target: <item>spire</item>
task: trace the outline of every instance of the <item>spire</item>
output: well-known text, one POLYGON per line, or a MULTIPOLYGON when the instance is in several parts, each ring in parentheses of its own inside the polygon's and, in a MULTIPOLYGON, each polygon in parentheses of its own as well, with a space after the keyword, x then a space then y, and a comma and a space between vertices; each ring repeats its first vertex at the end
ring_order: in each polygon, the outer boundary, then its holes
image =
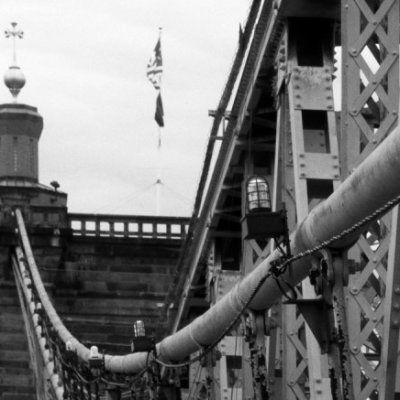
POLYGON ((6 30, 5 33, 6 38, 13 38, 13 50, 12 65, 8 69, 4 75, 4 82, 10 91, 14 98, 14 102, 17 102, 17 97, 20 91, 25 84, 26 80, 24 75, 20 68, 17 64, 16 55, 16 37, 22 39, 24 34, 22 30, 17 30, 17 22, 12 22, 11 25, 12 28, 10 30, 6 30))

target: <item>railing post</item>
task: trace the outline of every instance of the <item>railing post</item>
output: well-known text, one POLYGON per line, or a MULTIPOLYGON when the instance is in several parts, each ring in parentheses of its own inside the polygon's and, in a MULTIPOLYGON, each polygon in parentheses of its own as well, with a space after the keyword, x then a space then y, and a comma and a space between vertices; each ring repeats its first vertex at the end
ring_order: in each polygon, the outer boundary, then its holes
POLYGON ((110 221, 108 222, 109 224, 109 229, 110 237, 114 237, 115 235, 115 221, 110 221))
POLYGON ((124 227, 123 232, 123 236, 126 238, 130 237, 129 236, 129 223, 126 221, 124 221, 123 225, 124 227))
POLYGON ((95 236, 100 236, 100 221, 97 217, 95 220, 95 233, 94 231, 95 236))
POLYGON ((81 221, 81 233, 82 235, 86 235, 86 222, 83 218, 81 221))
POLYGON ((138 237, 141 238, 143 237, 143 224, 142 222, 138 222, 138 237))
POLYGON ((172 224, 168 223, 166 225, 166 238, 169 239, 171 238, 171 225, 172 224))

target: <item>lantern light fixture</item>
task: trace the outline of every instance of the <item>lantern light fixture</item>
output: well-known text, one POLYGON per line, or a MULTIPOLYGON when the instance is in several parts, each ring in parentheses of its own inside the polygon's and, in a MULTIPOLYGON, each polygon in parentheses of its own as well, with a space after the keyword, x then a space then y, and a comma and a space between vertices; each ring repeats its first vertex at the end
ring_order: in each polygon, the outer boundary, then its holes
POLYGON ((247 228, 247 234, 244 239, 256 239, 263 240, 272 238, 277 240, 282 237, 284 242, 288 242, 288 231, 286 211, 284 207, 278 211, 272 211, 270 190, 267 178, 263 176, 258 176, 254 175, 249 177, 246 182, 246 212, 243 220, 246 224, 247 228))
POLYGON ((144 322, 140 320, 139 320, 135 322, 133 328, 134 326, 134 336, 137 337, 142 337, 146 336, 145 331, 144 322))
POLYGON ((131 352, 149 352, 155 350, 155 342, 154 338, 146 336, 144 322, 138 319, 133 326, 134 336, 131 342, 131 352))
POLYGON ((103 365, 103 357, 99 354, 97 346, 91 346, 88 360, 89 366, 89 367, 92 371, 92 374, 95 370, 99 370, 103 365))
POLYGON ((262 176, 251 176, 247 181, 246 187, 247 203, 247 207, 249 212, 267 211, 271 211, 271 206, 269 185, 267 179, 262 176))
POLYGON ((64 358, 67 363, 71 363, 75 360, 77 356, 72 343, 69 339, 65 344, 65 349, 64 358))

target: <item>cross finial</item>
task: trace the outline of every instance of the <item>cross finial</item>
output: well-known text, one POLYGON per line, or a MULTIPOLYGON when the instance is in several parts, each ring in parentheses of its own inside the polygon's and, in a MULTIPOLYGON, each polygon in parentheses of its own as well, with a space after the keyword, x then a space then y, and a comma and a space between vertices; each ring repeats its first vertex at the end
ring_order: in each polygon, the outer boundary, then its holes
POLYGON ((13 41, 13 64, 16 65, 16 39, 17 37, 21 39, 23 38, 24 32, 21 30, 17 30, 17 24, 16 22, 12 22, 11 24, 12 28, 11 30, 5 30, 5 34, 6 38, 12 37, 13 41))
POLYGON ((16 39, 17 37, 21 39, 23 38, 23 31, 17 29, 17 23, 12 21, 11 26, 12 27, 10 30, 6 30, 5 33, 6 38, 12 37, 13 41, 13 64, 9 67, 4 76, 4 81, 6 85, 9 89, 13 96, 16 103, 17 97, 20 91, 25 84, 26 80, 24 75, 19 66, 17 66, 16 57, 16 39))

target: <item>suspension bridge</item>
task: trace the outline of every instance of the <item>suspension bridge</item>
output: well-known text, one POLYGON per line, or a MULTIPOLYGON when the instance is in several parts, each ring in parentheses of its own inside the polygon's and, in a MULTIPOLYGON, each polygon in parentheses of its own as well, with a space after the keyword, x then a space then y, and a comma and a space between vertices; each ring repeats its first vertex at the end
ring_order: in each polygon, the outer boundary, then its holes
MULTIPOLYGON (((398 366, 400 315, 399 229, 400 175, 399 76, 400 0, 253 0, 218 107, 208 112, 213 120, 192 218, 68 213, 66 193, 38 183, 37 148, 44 121, 35 107, 17 103, 0 105, 0 399, 102 399, 329 400, 400 399, 400 382, 398 366), (335 79, 341 81, 340 108, 334 88, 335 79)), ((16 97, 25 82, 16 65, 6 73, 6 84, 16 97)))

